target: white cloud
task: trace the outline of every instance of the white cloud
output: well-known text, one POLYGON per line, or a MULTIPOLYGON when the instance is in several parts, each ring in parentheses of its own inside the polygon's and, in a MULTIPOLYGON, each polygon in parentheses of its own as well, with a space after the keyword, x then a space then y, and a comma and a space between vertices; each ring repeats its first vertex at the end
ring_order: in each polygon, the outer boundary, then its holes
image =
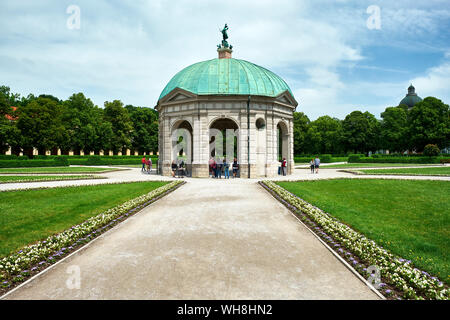
MULTIPOLYGON (((423 98, 429 96, 433 96, 440 99, 445 103, 450 103, 450 61, 447 60, 440 65, 429 69, 424 75, 411 79, 410 82, 415 86, 417 94, 423 98)), ((448 57, 448 53, 446 56, 448 57)))
MULTIPOLYGON (((366 7, 373 3, 341 1, 336 5, 326 1, 254 0, 250 1, 230 0, 225 2, 205 0, 111 2, 107 1, 76 1, 81 9, 81 30, 66 29, 66 8, 72 1, 46 1, 4 2, 0 16, 0 78, 15 91, 25 95, 31 92, 37 94, 46 93, 65 98, 75 92, 82 91, 101 107, 105 100, 121 99, 125 103, 154 107, 164 86, 176 72, 193 63, 216 57, 216 45, 222 40, 219 30, 225 22, 230 26, 229 41, 234 47, 233 57, 251 61, 270 69, 286 79, 300 103, 298 110, 306 112, 312 118, 325 114, 341 117, 354 110, 357 104, 377 107, 386 101, 394 100, 406 90, 403 83, 359 82, 344 81, 337 70, 341 66, 363 61, 370 69, 370 61, 364 61, 364 45, 376 42, 377 38, 366 27, 366 7), (364 89, 368 101, 359 102, 364 89), (355 94, 355 102, 350 102, 348 97, 355 94)), ((406 29, 412 32, 437 32, 441 20, 432 18, 446 17, 447 10, 430 9, 422 3, 420 8, 412 10, 406 9, 409 5, 402 1, 402 5, 381 1, 383 39, 395 33, 397 40, 406 29), (413 12, 412 21, 408 20, 413 12)), ((431 81, 440 87, 446 70, 435 69, 413 81, 420 94, 432 89, 431 81)))

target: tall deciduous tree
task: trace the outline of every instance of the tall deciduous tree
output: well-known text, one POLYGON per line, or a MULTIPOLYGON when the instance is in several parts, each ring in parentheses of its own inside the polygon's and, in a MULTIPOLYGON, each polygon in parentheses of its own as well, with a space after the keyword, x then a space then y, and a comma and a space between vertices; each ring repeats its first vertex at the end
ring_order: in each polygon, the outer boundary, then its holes
POLYGON ((117 99, 112 102, 106 101, 104 110, 105 114, 105 119, 111 123, 113 132, 113 136, 111 142, 111 150, 116 154, 120 151, 131 147, 131 135, 133 131, 133 127, 127 110, 123 107, 123 103, 117 99))
POLYGON ((381 113, 382 122, 381 123, 381 147, 388 150, 398 152, 402 152, 408 149, 407 120, 408 110, 406 106, 402 105, 402 106, 393 107, 389 107, 385 109, 385 111, 381 113))
POLYGON ((344 137, 347 151, 360 152, 376 151, 380 146, 380 122, 371 114, 369 112, 353 111, 343 120, 344 137))
POLYGON ((305 143, 306 135, 310 122, 309 118, 302 112, 294 112, 293 118, 294 144, 294 154, 298 154, 305 153, 306 151, 306 147, 305 143))
POLYGON ((322 154, 327 153, 340 153, 344 150, 342 142, 343 142, 343 131, 342 122, 336 118, 332 118, 328 116, 323 116, 311 122, 306 135, 306 140, 307 150, 309 150, 309 153, 318 153, 322 154))
POLYGON ((17 126, 21 132, 22 138, 22 142, 21 144, 24 149, 32 149, 33 147, 38 149, 40 154, 44 154, 46 150, 50 150, 61 144, 64 137, 65 130, 61 120, 62 118, 62 105, 54 100, 49 98, 40 97, 31 101, 26 105, 19 108, 18 111, 18 115, 17 126))
POLYGON ((427 144, 435 144, 442 149, 450 146, 450 120, 449 105, 445 104, 439 99, 432 97, 428 97, 418 103, 409 111, 408 118, 408 136, 413 147, 418 151, 422 151, 427 144))
POLYGON ((133 127, 133 131, 131 137, 131 145, 133 150, 137 151, 141 154, 152 151, 153 152, 157 152, 158 128, 158 116, 157 112, 153 109, 141 107, 135 107, 131 105, 127 105, 125 108, 127 109, 131 119, 133 127))
POLYGON ((94 150, 97 138, 97 119, 98 115, 96 111, 93 103, 90 99, 85 97, 83 93, 77 93, 68 98, 64 103, 63 122, 66 128, 68 137, 64 147, 65 150, 72 149, 77 155, 82 150, 87 153, 94 150))

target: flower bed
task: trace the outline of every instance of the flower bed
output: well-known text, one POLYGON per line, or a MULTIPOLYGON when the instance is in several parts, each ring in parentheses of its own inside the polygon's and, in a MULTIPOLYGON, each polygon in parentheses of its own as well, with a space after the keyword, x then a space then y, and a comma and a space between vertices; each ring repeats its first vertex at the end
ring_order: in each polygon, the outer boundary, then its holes
POLYGON ((376 266, 380 272, 382 282, 377 285, 379 291, 385 296, 390 298, 421 299, 431 299, 448 300, 450 296, 450 290, 437 278, 430 275, 426 272, 415 268, 409 261, 396 256, 374 242, 320 209, 315 207, 271 181, 263 181, 259 183, 276 198, 292 211, 338 254, 342 257, 357 271, 364 277, 371 276, 368 272, 369 266, 376 266))
MULTIPOLYGON (((86 176, 61 176, 49 177, 45 177, 38 179, 25 179, 31 176, 23 176, 24 179, 16 180, 4 181, 0 181, 0 184, 13 183, 24 183, 39 182, 60 181, 81 180, 86 180, 103 179, 107 179, 107 177, 90 175, 86 176)), ((35 175, 31 177, 36 177, 36 175, 35 175)))
POLYGON ((174 181, 161 187, 115 207, 93 217, 60 233, 50 236, 44 240, 31 245, 26 246, 19 251, 0 259, 0 294, 10 290, 31 276, 43 270, 57 261, 90 241, 117 224, 185 183, 181 181, 174 181))

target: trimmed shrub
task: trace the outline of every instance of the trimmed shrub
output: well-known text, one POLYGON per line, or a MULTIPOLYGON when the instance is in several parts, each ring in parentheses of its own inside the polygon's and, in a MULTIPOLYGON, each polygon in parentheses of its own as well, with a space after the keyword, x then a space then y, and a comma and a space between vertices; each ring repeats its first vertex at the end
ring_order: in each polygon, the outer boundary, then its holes
POLYGON ((53 167, 68 166, 69 164, 67 160, 65 159, 56 159, 52 160, 0 160, 0 168, 11 168, 32 167, 53 167))
POLYGON ((11 155, 0 155, 0 160, 28 160, 28 157, 25 155, 21 156, 11 155))
POLYGON ((366 157, 358 157, 360 158, 353 157, 349 157, 349 163, 401 163, 424 164, 431 164, 440 162, 440 158, 436 157, 425 157, 389 157, 388 158, 384 157, 380 158, 366 157))
POLYGON ((360 158, 364 156, 365 155, 359 154, 350 154, 347 161, 349 162, 347 163, 354 163, 359 162, 360 158))
POLYGON ((437 145, 433 144, 427 144, 424 148, 423 155, 431 157, 433 156, 437 156, 440 154, 440 150, 437 145))
MULTIPOLYGON (((76 159, 68 158, 69 164, 74 165, 88 165, 92 166, 99 165, 136 165, 141 164, 141 160, 143 156, 137 157, 139 156, 88 156, 82 159, 76 159)), ((154 166, 158 161, 158 156, 150 156, 152 160, 154 166)), ((147 159, 149 156, 146 156, 147 159)))

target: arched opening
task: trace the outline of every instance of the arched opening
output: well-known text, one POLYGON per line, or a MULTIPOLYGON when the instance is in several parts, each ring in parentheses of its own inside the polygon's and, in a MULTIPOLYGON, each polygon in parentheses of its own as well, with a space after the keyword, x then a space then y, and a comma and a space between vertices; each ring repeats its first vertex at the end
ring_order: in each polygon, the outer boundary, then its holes
POLYGON ((288 151, 289 136, 288 129, 287 125, 282 121, 280 121, 277 125, 277 157, 278 161, 282 162, 284 158, 285 160, 286 158, 287 164, 286 171, 288 172, 289 161, 288 156, 289 152, 288 151))
POLYGON ((193 156, 193 130, 191 124, 186 120, 180 120, 173 125, 171 133, 171 144, 172 148, 171 157, 171 162, 174 161, 179 167, 183 166, 185 170, 184 173, 188 176, 192 176, 192 162, 194 161, 193 156))
MULTIPOLYGON (((232 167, 231 166, 235 157, 240 164, 239 139, 239 128, 236 122, 228 118, 221 118, 212 122, 209 128, 209 154, 210 162, 213 158, 218 164, 222 163, 225 158, 230 166, 230 172, 232 167)), ((210 167, 210 175, 212 173, 210 167)), ((237 175, 239 175, 238 171, 237 175)))

